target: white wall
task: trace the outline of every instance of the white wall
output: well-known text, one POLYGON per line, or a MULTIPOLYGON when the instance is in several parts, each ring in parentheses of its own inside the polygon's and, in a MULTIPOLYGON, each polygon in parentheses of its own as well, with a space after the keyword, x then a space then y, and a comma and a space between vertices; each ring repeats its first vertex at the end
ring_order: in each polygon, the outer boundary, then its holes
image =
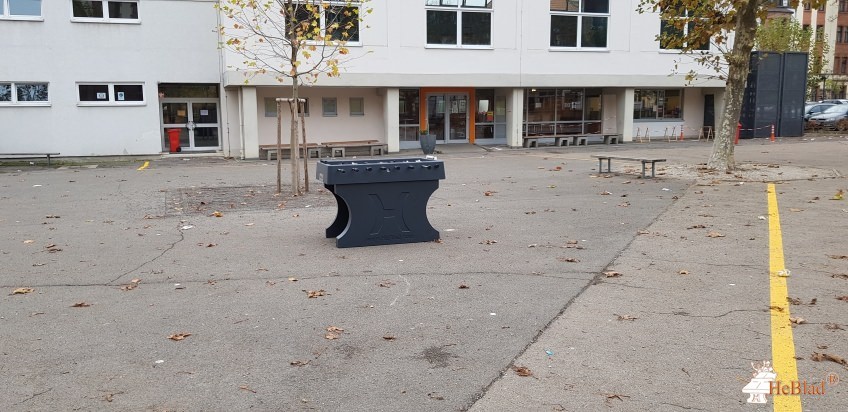
POLYGON ((43 21, 0 21, 0 56, 0 81, 26 81, 49 82, 49 107, 0 106, 0 124, 4 125, 0 138, 0 152, 33 151, 56 151, 65 156, 139 154, 159 153, 163 149, 157 86, 159 82, 220 83, 216 28, 217 13, 213 8, 214 1, 143 1, 139 3, 140 24, 81 23, 71 21, 70 1, 44 0, 42 4, 43 21), (79 107, 76 82, 144 82, 145 105, 130 107, 79 107))

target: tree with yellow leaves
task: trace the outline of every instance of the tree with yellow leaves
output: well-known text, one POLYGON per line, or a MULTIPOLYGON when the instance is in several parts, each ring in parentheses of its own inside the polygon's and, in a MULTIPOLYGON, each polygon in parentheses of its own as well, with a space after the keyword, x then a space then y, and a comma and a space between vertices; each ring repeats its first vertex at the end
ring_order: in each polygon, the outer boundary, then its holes
MULTIPOLYGON (((223 47, 243 57, 243 65, 240 69, 245 71, 245 83, 249 84, 252 77, 259 75, 273 75, 281 85, 291 80, 292 98, 286 100, 290 102, 291 122, 290 137, 292 180, 292 194, 296 196, 301 194, 298 141, 299 125, 302 120, 300 104, 291 104, 299 101, 299 86, 304 83, 315 83, 321 75, 336 77, 340 75, 340 67, 352 58, 347 44, 360 41, 360 26, 364 16, 372 12, 367 6, 368 0, 219 0, 215 6, 224 16, 218 29, 223 47)), ((278 127, 277 140, 277 193, 281 193, 281 173, 282 165, 279 154, 282 146, 281 117, 281 105, 278 99, 277 106, 278 127)), ((302 151, 307 154, 305 136, 302 151)))

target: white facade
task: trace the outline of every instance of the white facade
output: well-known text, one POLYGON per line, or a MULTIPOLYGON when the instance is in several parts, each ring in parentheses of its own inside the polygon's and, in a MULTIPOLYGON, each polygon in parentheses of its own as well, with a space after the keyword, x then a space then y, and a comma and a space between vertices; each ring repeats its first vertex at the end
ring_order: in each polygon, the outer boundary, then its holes
MULTIPOLYGON (((655 38, 661 28, 658 14, 637 14, 638 0, 610 0, 608 13, 552 13, 551 5, 559 2, 507 0, 491 0, 489 44, 466 46, 428 44, 428 13, 447 10, 426 6, 426 0, 372 0, 373 13, 364 17, 359 44, 350 46, 354 59, 343 67, 340 78, 321 77, 316 84, 301 89, 301 97, 309 98, 308 139, 312 142, 373 139, 388 143, 390 151, 416 146, 417 129, 437 121, 427 106, 465 110, 465 119, 443 112, 443 142, 521 145, 523 135, 538 127, 569 128, 584 132, 623 133, 625 142, 633 139, 637 128, 647 128, 653 136, 662 136, 664 128, 684 126, 686 136, 696 135, 705 121, 705 95, 713 95, 716 120, 720 116, 724 82, 704 81, 690 88, 682 75, 670 75, 678 53, 661 50, 655 38), (606 47, 586 48, 551 47, 552 14, 606 20, 606 47), (675 114, 633 119, 635 97, 659 90, 668 90, 669 102, 677 100, 675 114), (557 120, 534 119, 534 108, 548 107, 548 100, 534 95, 583 96, 567 110, 584 112, 582 122, 556 111, 557 120), (417 92, 418 117, 423 123, 403 119, 402 106, 417 92), (323 99, 336 99, 336 115, 324 116, 323 99), (492 94, 487 111, 479 96, 492 94), (357 109, 361 100, 363 112, 351 113, 352 103, 357 109)), ((139 1, 137 22, 75 21, 70 0, 42 1, 42 18, 26 22, 0 16, 0 84, 14 82, 49 82, 49 103, 38 107, 0 102, 0 152, 57 151, 67 156, 149 154, 168 151, 166 128, 184 128, 190 121, 170 123, 164 118, 181 110, 191 112, 184 101, 217 110, 216 129, 215 144, 183 144, 185 150, 221 151, 226 156, 258 158, 260 145, 276 142, 276 119, 266 112, 266 102, 290 95, 290 85, 277 82, 273 77, 258 75, 245 83, 241 56, 217 48, 219 40, 214 30, 222 17, 213 8, 214 1, 139 1), (79 100, 79 83, 144 84, 144 102, 93 106, 79 100), (159 96, 160 84, 211 84, 219 87, 220 96, 184 99, 180 96, 159 96)), ((661 102, 650 109, 659 114, 668 103, 661 102)), ((566 100, 549 100, 564 108, 566 100)), ((187 143, 187 129, 180 136, 187 143)), ((288 124, 282 126, 287 140, 288 124)))

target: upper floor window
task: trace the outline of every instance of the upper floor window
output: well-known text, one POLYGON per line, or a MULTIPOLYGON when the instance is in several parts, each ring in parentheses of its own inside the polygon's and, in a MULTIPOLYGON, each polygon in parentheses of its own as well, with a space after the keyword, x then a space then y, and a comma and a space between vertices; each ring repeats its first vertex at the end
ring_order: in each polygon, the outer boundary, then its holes
POLYGON ((48 92, 48 83, 38 82, 6 82, 0 81, 0 106, 9 105, 49 105, 48 92))
POLYGON ((326 38, 330 40, 356 43, 360 42, 360 2, 324 1, 309 0, 293 3, 293 16, 287 25, 287 30, 292 30, 291 22, 297 23, 294 29, 298 31, 300 37, 313 40, 320 40, 326 38))
POLYGON ((669 49, 674 50, 689 47, 693 50, 710 50, 710 45, 709 41, 703 41, 697 44, 690 44, 685 41, 690 34, 696 30, 697 24, 697 15, 688 10, 684 10, 677 20, 673 19, 665 19, 661 20, 660 33, 661 31, 660 45, 660 49, 669 49))
POLYGON ((609 12, 609 0, 550 0, 551 21, 550 40, 550 47, 575 48, 607 48, 609 12))
POLYGON ((121 22, 138 22, 139 18, 138 9, 138 0, 110 1, 72 0, 72 13, 74 20, 82 21, 121 22))
POLYGON ((0 19, 6 18, 11 19, 24 19, 28 20, 41 18, 41 0, 0 0, 0 19))
POLYGON ((463 46, 491 46, 492 20, 492 0, 426 0, 427 45, 463 46))

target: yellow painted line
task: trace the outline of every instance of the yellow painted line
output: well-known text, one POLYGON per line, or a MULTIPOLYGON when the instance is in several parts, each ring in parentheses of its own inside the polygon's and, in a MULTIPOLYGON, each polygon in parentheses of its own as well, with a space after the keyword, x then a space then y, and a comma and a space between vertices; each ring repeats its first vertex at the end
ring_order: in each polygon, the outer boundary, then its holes
POLYGON ((146 169, 149 165, 149 161, 145 161, 143 165, 136 170, 142 170, 146 169))
MULTIPOLYGON (((780 276, 779 272, 785 271, 784 253, 775 185, 769 183, 768 188, 769 236, 769 260, 770 300, 772 351, 772 365, 782 386, 798 381, 798 377, 792 328, 790 321, 790 313, 788 299, 787 277, 780 276)), ((775 412, 796 412, 802 410, 800 395, 781 395, 772 395, 775 412)))

